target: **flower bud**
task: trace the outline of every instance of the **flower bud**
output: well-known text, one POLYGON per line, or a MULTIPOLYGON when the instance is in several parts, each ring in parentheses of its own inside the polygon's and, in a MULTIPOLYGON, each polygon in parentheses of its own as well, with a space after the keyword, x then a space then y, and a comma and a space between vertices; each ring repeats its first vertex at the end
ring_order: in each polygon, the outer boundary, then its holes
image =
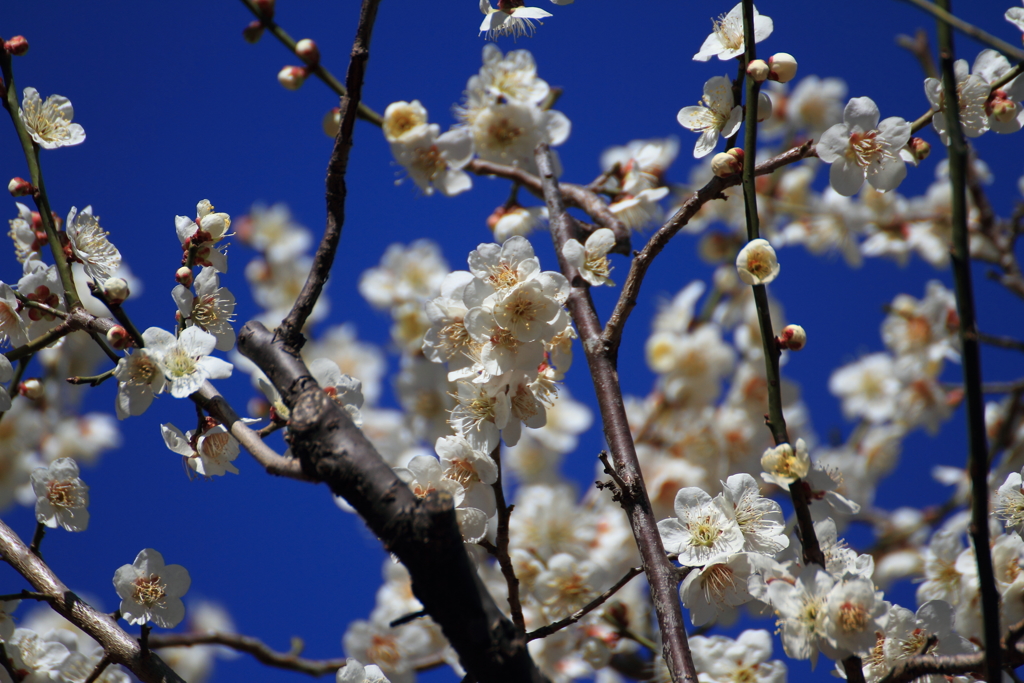
POLYGON ((777 81, 781 83, 785 83, 791 80, 795 75, 797 71, 797 62, 793 56, 787 53, 777 53, 767 60, 770 68, 769 80, 777 81))
POLYGON ((32 194, 34 187, 27 181, 20 177, 15 177, 9 182, 8 189, 10 193, 13 197, 19 197, 32 194))
POLYGON ((315 65, 319 63, 320 59, 320 54, 316 43, 310 39, 301 39, 296 45, 295 54, 305 62, 310 65, 315 65))
POLYGON ((773 104, 771 98, 764 92, 759 92, 757 118, 758 122, 764 121, 772 116, 773 108, 773 104))
POLYGON ((37 400, 43 397, 45 392, 42 382, 37 378, 32 378, 24 380, 20 383, 18 389, 20 395, 31 400, 37 400))
POLYGON ((718 177, 725 178, 740 172, 743 166, 742 158, 729 153, 718 153, 711 159, 711 168, 713 173, 718 177))
POLYGON ((254 20, 243 29, 243 39, 247 42, 253 44, 257 43, 261 38, 265 30, 264 24, 259 20, 254 20))
POLYGON ((800 325, 787 325, 781 332, 778 338, 777 337, 780 348, 795 351, 801 350, 806 344, 806 332, 800 325))
POLYGON ((768 79, 770 71, 768 64, 764 60, 757 59, 749 63, 747 69, 747 73, 755 82, 760 83, 768 79))
POLYGON ((103 293, 109 303, 113 305, 118 305, 127 299, 130 294, 129 286, 125 279, 117 277, 113 277, 106 280, 103 286, 103 293))
POLYGON ((340 129, 340 107, 335 107, 326 113, 322 121, 322 127, 325 134, 332 139, 337 137, 337 135, 340 129))
POLYGON ((3 47, 6 52, 13 56, 21 56, 27 53, 29 46, 27 39, 24 36, 18 35, 4 42, 3 47))
POLYGON ((275 0, 253 0, 256 7, 260 10, 261 14, 264 19, 272 19, 275 12, 275 0))
POLYGON ((907 146, 913 156, 917 161, 921 161, 927 158, 930 153, 930 144, 921 138, 917 137, 911 137, 907 144, 907 146))
POLYGON ((186 287, 191 287, 193 280, 192 270, 188 267, 182 266, 176 271, 175 280, 180 284, 186 287))
POLYGON ((108 342, 114 350, 123 350, 133 346, 133 341, 130 335, 125 328, 119 325, 114 325, 107 331, 106 336, 108 342))
POLYGON ((294 66, 286 66, 279 72, 277 77, 280 84, 285 88, 289 90, 296 90, 302 86, 308 75, 307 71, 304 67, 294 66))
POLYGON ((1004 123, 1011 121, 1017 116, 1017 104, 1007 98, 1004 92, 998 90, 993 94, 993 98, 989 102, 987 108, 992 116, 998 121, 1004 123), (1002 94, 1002 97, 998 97, 997 94, 1002 94))

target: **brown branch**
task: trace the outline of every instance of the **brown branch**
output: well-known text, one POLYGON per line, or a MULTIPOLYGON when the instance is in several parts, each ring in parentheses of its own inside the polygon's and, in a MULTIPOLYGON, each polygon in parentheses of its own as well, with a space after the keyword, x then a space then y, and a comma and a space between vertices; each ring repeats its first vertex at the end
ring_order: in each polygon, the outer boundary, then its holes
POLYGON ((957 17, 942 7, 926 0, 904 0, 930 14, 938 20, 940 24, 944 24, 955 28, 966 35, 1000 52, 1018 62, 1024 61, 1024 50, 1014 46, 957 17))
POLYGON ((284 653, 275 651, 258 639, 253 637, 229 633, 207 632, 205 633, 191 633, 150 635, 149 644, 152 649, 179 647, 210 646, 214 645, 226 647, 252 655, 257 661, 268 666, 316 676, 332 674, 345 665, 347 660, 343 658, 316 660, 301 657, 292 652, 284 653))
POLYGON ((161 658, 152 654, 144 656, 137 640, 120 628, 110 616, 97 611, 68 589, 45 563, 31 551, 7 525, 0 521, 0 556, 30 583, 36 591, 49 596, 48 602, 55 611, 95 640, 103 649, 107 658, 112 662, 123 665, 145 683, 185 683, 161 658))
POLYGON ((643 573, 643 568, 630 568, 624 576, 610 588, 582 608, 571 615, 553 623, 530 632, 526 636, 528 641, 546 637, 578 621, 604 603, 637 575, 643 573))
POLYGON ((340 107, 341 122, 327 170, 326 183, 327 220, 324 235, 315 255, 309 275, 292 308, 276 332, 293 349, 299 350, 304 342, 301 331, 320 295, 332 268, 344 221, 347 190, 345 178, 353 137, 355 122, 361 95, 373 26, 380 0, 363 0, 346 79, 347 94, 342 97, 340 107))
MULTIPOLYGON (((297 42, 270 17, 265 16, 253 0, 242 0, 243 4, 256 16, 262 26, 268 30, 295 55, 297 42)), ((333 74, 319 63, 313 64, 307 64, 312 73, 322 80, 326 85, 340 97, 344 97, 347 92, 346 87, 341 84, 333 74)), ((358 108, 358 116, 378 127, 382 126, 383 121, 382 116, 360 101, 358 108)))
POLYGON ((305 481, 317 481, 306 476, 302 471, 297 460, 279 455, 263 441, 259 434, 245 424, 231 406, 210 382, 206 381, 200 389, 190 397, 196 404, 224 425, 235 439, 244 447, 269 474, 305 481))
POLYGON ((938 78, 938 73, 930 49, 927 31, 922 28, 918 28, 913 38, 902 34, 897 36, 896 40, 897 44, 910 52, 918 61, 926 77, 931 78, 938 78))
POLYGON ((1009 337, 1003 336, 991 335, 979 332, 977 335, 978 341, 992 346, 1019 351, 1024 351, 1024 341, 1019 340, 1009 337))
POLYGON ((602 340, 602 329, 587 286, 578 282, 576 269, 567 263, 561 252, 564 243, 577 236, 576 221, 567 211, 553 171, 548 145, 539 145, 535 153, 548 208, 551 231, 562 272, 572 285, 566 305, 577 326, 590 370, 601 413, 604 431, 618 475, 623 483, 621 503, 628 517, 641 555, 643 567, 652 590, 652 599, 663 638, 663 652, 674 682, 684 680, 688 683, 698 683, 686 637, 674 569, 667 559, 647 493, 622 401, 614 350, 602 340))
MULTIPOLYGON (((616 234, 616 244, 614 252, 626 255, 631 254, 630 231, 609 209, 608 205, 597 193, 588 187, 566 183, 560 183, 559 190, 566 205, 582 210, 601 227, 610 229, 616 234)), ((499 177, 514 181, 540 199, 544 199, 543 185, 540 178, 520 168, 498 164, 474 158, 464 169, 479 175, 499 177)))
MULTIPOLYGON (((959 94, 955 78, 953 35, 948 17, 940 17, 937 28, 945 112, 948 128, 949 176, 951 204, 952 245, 950 250, 962 353, 963 380, 969 449, 966 468, 971 482, 971 520, 968 531, 973 543, 980 592, 985 654, 985 669, 987 681, 996 681, 1002 678, 1001 651, 999 645, 999 594, 995 581, 988 520, 989 500, 988 478, 989 461, 982 389, 982 380, 969 247, 967 188, 969 182, 967 145, 960 119, 959 94)), ((950 6, 949 0, 938 0, 940 8, 948 14, 950 6)))
MULTIPOLYGON (((650 239, 641 251, 635 255, 618 301, 604 331, 603 340, 615 357, 620 343, 624 325, 636 304, 642 282, 654 258, 666 247, 668 243, 696 214, 704 204, 713 199, 724 199, 723 190, 740 184, 741 179, 738 174, 725 178, 716 177, 686 200, 680 208, 650 239)), ((758 165, 754 171, 754 175, 767 175, 784 166, 814 155, 814 141, 808 141, 803 144, 758 165)))
POLYGON ((510 524, 510 514, 513 507, 506 504, 503 489, 502 465, 500 455, 501 447, 499 443, 492 452, 491 456, 494 460, 498 468, 498 478, 492 486, 495 493, 497 513, 497 519, 496 542, 493 554, 496 558, 507 585, 508 593, 508 601, 513 623, 519 633, 525 633, 525 621, 519 594, 519 580, 515 573, 509 552, 510 524))
POLYGON ((299 354, 257 322, 250 322, 242 328, 238 339, 239 351, 258 365, 278 390, 290 411, 291 446, 305 477, 325 483, 333 494, 346 498, 390 552, 394 553, 410 572, 413 592, 456 650, 465 669, 479 681, 519 683, 544 681, 526 650, 525 638, 503 614, 480 579, 466 551, 455 518, 454 502, 450 495, 435 491, 421 500, 398 477, 339 405, 330 399, 310 375, 299 354))

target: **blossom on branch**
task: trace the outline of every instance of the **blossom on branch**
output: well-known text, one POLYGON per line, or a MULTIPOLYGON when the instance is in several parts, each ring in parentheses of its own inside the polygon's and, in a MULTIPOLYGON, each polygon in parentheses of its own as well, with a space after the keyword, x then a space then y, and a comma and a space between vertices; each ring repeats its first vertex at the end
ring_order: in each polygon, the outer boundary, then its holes
MULTIPOLYGON (((745 50, 742 10, 742 3, 735 6, 726 14, 713 21, 713 30, 693 58, 696 61, 708 61, 711 57, 716 56, 721 60, 725 60, 741 56, 745 50)), ((771 18, 760 14, 754 6, 753 10, 754 20, 754 33, 755 43, 759 43, 771 35, 774 26, 771 18)))
POLYGON ((22 121, 35 143, 45 149, 55 149, 60 147, 77 145, 85 141, 85 134, 82 125, 71 123, 74 113, 73 108, 68 98, 58 95, 50 95, 43 103, 36 88, 26 87, 23 92, 22 106, 19 112, 22 121))
POLYGON ((735 103, 730 79, 726 76, 717 76, 708 80, 704 86, 704 93, 700 104, 682 108, 677 115, 678 122, 685 128, 702 134, 694 148, 694 158, 701 158, 711 153, 717 144, 720 135, 728 138, 735 134, 742 121, 742 108, 735 103))
POLYGON ((130 624, 141 625, 151 622, 163 628, 172 628, 182 621, 185 611, 181 598, 189 589, 191 581, 188 571, 180 565, 166 566, 160 553, 152 549, 145 549, 138 554, 133 564, 120 567, 116 572, 113 581, 116 591, 122 599, 119 610, 123 618, 130 624))
POLYGON ((879 111, 877 106, 869 97, 851 98, 844 111, 844 122, 831 127, 823 134, 816 147, 817 154, 825 162, 831 164, 830 175, 830 185, 842 196, 853 196, 861 187, 866 177, 870 185, 882 193, 896 188, 906 176, 906 166, 899 152, 908 142, 911 132, 910 124, 900 117, 891 117, 879 122, 879 111))

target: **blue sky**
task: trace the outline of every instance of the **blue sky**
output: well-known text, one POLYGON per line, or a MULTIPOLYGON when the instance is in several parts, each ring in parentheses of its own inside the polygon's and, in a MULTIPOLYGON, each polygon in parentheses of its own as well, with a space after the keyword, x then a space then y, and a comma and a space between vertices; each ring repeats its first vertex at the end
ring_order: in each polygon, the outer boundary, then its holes
MULTIPOLYGON (((284 91, 274 78, 282 65, 298 63, 269 35, 255 46, 243 42, 240 31, 253 18, 240 2, 183 0, 174 3, 80 2, 60 1, 8 3, 0 23, 2 37, 25 34, 32 49, 15 63, 16 85, 68 96, 88 137, 82 146, 43 153, 42 164, 52 205, 59 215, 90 204, 145 287, 144 297, 127 307, 138 327, 171 326, 175 307, 169 295, 181 252, 173 230, 174 215, 192 215, 201 198, 238 218, 255 202, 284 202, 318 237, 324 222, 324 174, 332 142, 320 131, 320 119, 337 99, 315 79, 296 92, 284 91)), ((346 623, 371 611, 384 553, 359 520, 336 509, 325 488, 267 477, 244 453, 238 462, 242 475, 189 482, 178 457, 165 448, 156 424, 172 420, 184 428, 195 420, 191 403, 165 397, 144 416, 121 423, 124 444, 82 475, 92 488, 92 524, 85 534, 50 533, 43 553, 67 584, 113 611, 112 572, 148 546, 191 571, 191 595, 217 599, 229 607, 239 630, 284 651, 294 634, 305 639, 309 657, 337 657, 346 623)), ((543 6, 553 14, 531 39, 500 40, 501 49, 531 49, 541 77, 565 90, 557 106, 573 123, 572 135, 559 151, 568 181, 587 183, 599 173, 598 159, 604 148, 639 138, 678 135, 683 153, 667 175, 673 183, 687 180, 695 135, 678 127, 678 108, 696 103, 708 77, 735 74, 734 63, 690 61, 710 30, 710 18, 728 11, 732 4, 654 1, 639 3, 582 0, 571 6, 543 6)), ((354 321, 362 338, 387 347, 390 321, 358 296, 359 274, 378 262, 387 245, 426 236, 440 243, 452 269, 465 268, 466 253, 490 237, 483 221, 508 196, 506 182, 477 178, 473 191, 455 198, 423 197, 409 181, 395 186, 399 171, 379 130, 360 121, 349 167, 349 201, 339 260, 329 284, 332 323, 354 321)), ((950 282, 949 274, 916 260, 906 267, 875 259, 853 273, 840 260, 810 258, 797 247, 783 252, 784 274, 771 288, 791 320, 807 327, 811 344, 783 370, 801 385, 819 435, 850 431, 826 385, 832 368, 883 347, 878 332, 883 307, 900 291, 920 297, 929 278, 950 282)), ((922 25, 934 34, 932 20, 906 4, 887 0, 824 4, 803 0, 759 3, 759 11, 774 18, 775 32, 758 47, 764 56, 783 50, 798 58, 801 75, 839 76, 848 82, 850 96, 871 96, 883 114, 915 119, 927 109, 920 67, 893 39, 922 25)), ((380 6, 363 99, 379 112, 392 101, 419 99, 443 129, 455 121, 450 111, 481 62, 476 3, 385 3, 380 6)), ((657 302, 712 271, 695 257, 696 237, 680 235, 656 261, 623 342, 620 372, 625 392, 645 395, 653 382, 641 351, 657 302)), ((907 441, 900 470, 881 486, 881 506, 943 501, 946 493, 927 476, 932 465, 963 463, 965 439, 961 411, 937 439, 916 435, 907 441)), ((296 38, 315 38, 326 66, 343 79, 359 4, 350 2, 280 2, 276 19, 296 38)), ((1002 216, 1020 200, 1021 138, 986 135, 976 146, 996 175, 989 197, 1002 216)), ((1024 335, 1018 301, 985 279, 977 267, 980 329, 995 334, 1024 335)), ((1003 19, 1001 2, 965 4, 960 16, 1017 45, 1020 33, 1003 19)), ((267 670, 244 658, 218 664, 214 681, 295 681, 299 674, 267 670)), ((238 244, 230 250, 231 270, 221 281, 239 296, 239 324, 256 313, 241 273, 252 252, 238 244)), ((586 486, 602 439, 595 427, 565 465, 586 486)), ((984 349, 987 379, 1015 380, 1024 368, 1019 355, 984 349)), ((913 196, 928 186, 942 151, 933 132, 925 131, 934 156, 912 172, 900 192, 913 196)), ((0 161, 5 177, 27 174, 11 127, 0 126, 0 161)), ((593 403, 581 354, 567 382, 575 398, 593 403)), ((252 394, 247 376, 217 384, 239 410, 252 394)), ((34 524, 30 509, 11 509, 3 518, 28 540, 34 524)), ((109 383, 89 394, 89 408, 113 411, 114 386, 109 383)), ((12 252, 0 257, 0 279, 12 283, 20 275, 12 252)), ((545 269, 556 268, 552 248, 541 233, 533 240, 545 269)), ((24 585, 11 571, 2 569, 0 587, 13 593, 24 585)), ((972 62, 980 46, 958 36, 959 53, 972 62)), ((599 292, 597 304, 605 317, 618 292, 599 292)), ((457 680, 448 670, 429 674, 430 680, 457 680)), ((623 278, 629 265, 620 257, 616 274, 623 278)), ((395 403, 388 387, 383 403, 395 403)))

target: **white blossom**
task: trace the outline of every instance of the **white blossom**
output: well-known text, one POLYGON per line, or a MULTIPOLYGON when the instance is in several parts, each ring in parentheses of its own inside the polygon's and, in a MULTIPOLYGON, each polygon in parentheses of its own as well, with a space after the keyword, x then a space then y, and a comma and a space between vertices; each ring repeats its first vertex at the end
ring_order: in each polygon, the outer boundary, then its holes
POLYGON ((844 110, 844 122, 833 126, 823 133, 816 147, 819 158, 830 164, 830 185, 842 196, 852 196, 860 189, 866 177, 871 186, 882 192, 895 189, 906 176, 906 166, 899 153, 910 138, 910 124, 900 117, 891 117, 879 122, 879 111, 877 106, 869 97, 852 98, 844 110))
POLYGON ((36 88, 27 87, 23 91, 22 107, 19 111, 21 119, 32 138, 43 149, 52 149, 80 144, 86 139, 83 126, 71 122, 74 115, 73 107, 67 98, 59 95, 50 95, 43 103, 36 88))
POLYGON ((116 572, 113 581, 116 591, 122 599, 119 609, 123 618, 130 624, 141 625, 151 622, 163 628, 172 628, 182 621, 186 610, 180 598, 188 591, 191 581, 188 571, 180 565, 165 565, 162 555, 153 549, 145 549, 138 554, 133 564, 120 567, 116 572))
POLYGON ((36 497, 36 520, 51 529, 60 526, 68 531, 83 531, 87 528, 90 516, 87 508, 89 503, 88 487, 79 477, 79 466, 72 458, 60 458, 51 463, 48 468, 37 468, 31 475, 32 484, 36 497))
MULTIPOLYGON (((741 56, 745 49, 742 10, 742 3, 735 6, 726 14, 713 21, 713 30, 701 47, 698 53, 692 58, 696 61, 707 61, 713 56, 717 56, 721 61, 741 56)), ((759 43, 768 37, 773 32, 773 22, 771 18, 759 14, 755 6, 753 10, 755 43, 759 43)))
POLYGON ((684 107, 677 113, 677 120, 683 127, 702 134, 694 148, 694 158, 701 158, 711 153, 717 144, 719 136, 730 137, 737 131, 742 121, 742 108, 735 105, 730 78, 726 76, 718 76, 710 79, 705 83, 702 101, 699 105, 684 107))
POLYGON ((75 206, 71 208, 64 226, 74 256, 83 263, 86 275, 101 284, 116 272, 121 262, 121 256, 119 252, 107 238, 109 234, 100 227, 98 217, 93 215, 91 206, 87 206, 80 214, 75 206))

